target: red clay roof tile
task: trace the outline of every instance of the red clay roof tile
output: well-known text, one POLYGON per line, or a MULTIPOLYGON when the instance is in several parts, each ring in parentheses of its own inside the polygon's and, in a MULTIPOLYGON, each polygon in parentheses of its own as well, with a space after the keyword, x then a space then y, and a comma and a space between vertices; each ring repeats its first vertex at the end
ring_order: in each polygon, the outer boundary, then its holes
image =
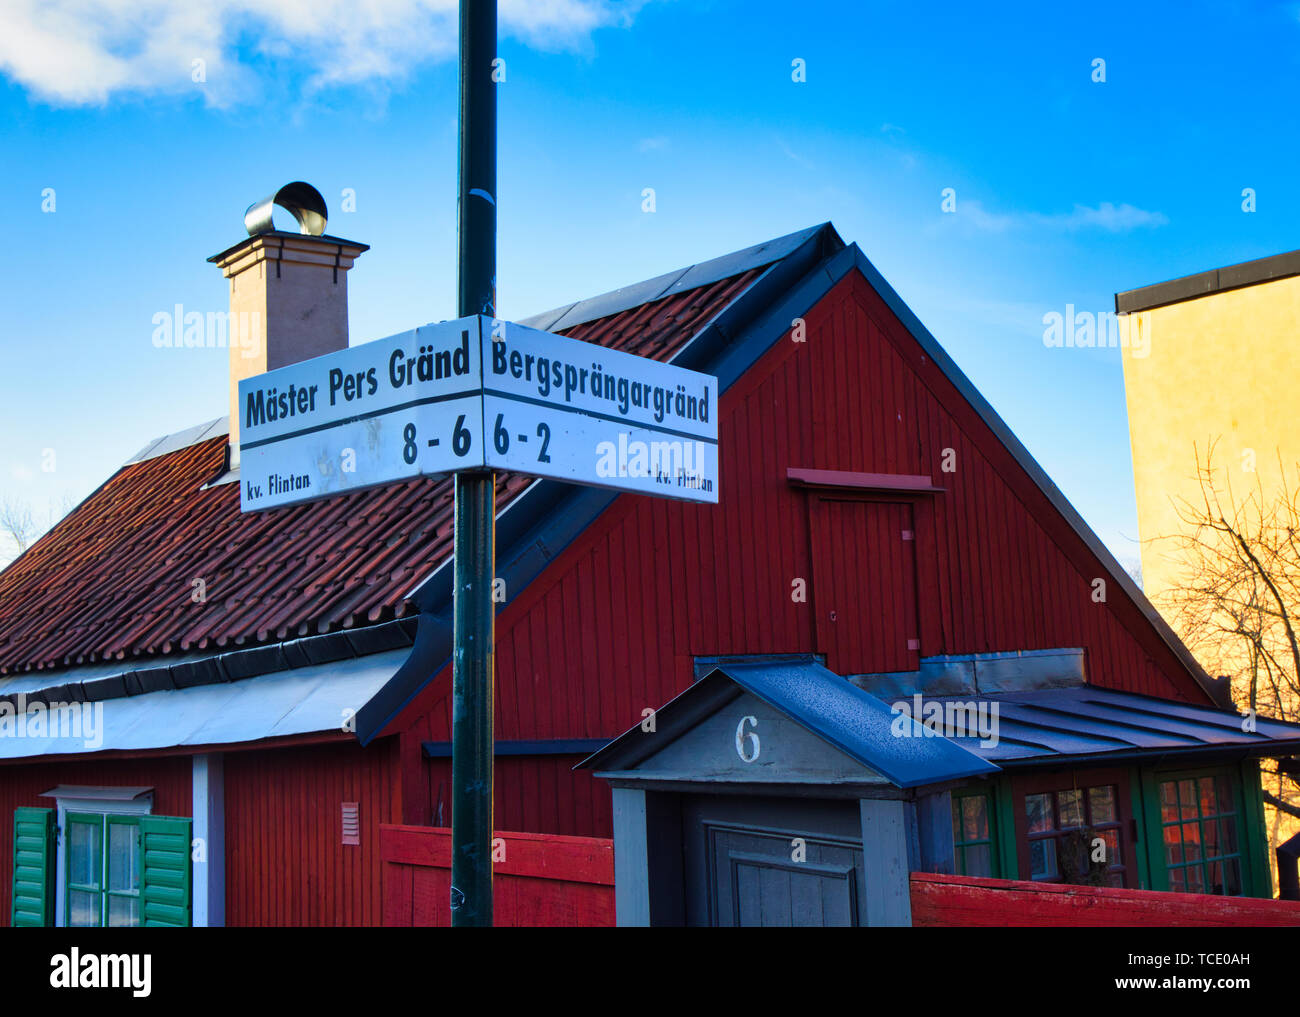
MULTIPOLYGON (((201 489, 224 470, 226 437, 221 435, 152 459, 126 465, 0 575, 0 674, 238 646, 367 625, 412 613, 405 596, 451 554, 452 481, 419 479, 278 510, 241 515, 237 483, 201 489), (196 599, 196 580, 203 580, 203 600, 196 599)), ((759 276, 761 266, 730 277, 563 330, 569 336, 661 360, 671 357, 759 276)), ((529 476, 500 474, 496 501, 499 512, 533 481, 529 476)))

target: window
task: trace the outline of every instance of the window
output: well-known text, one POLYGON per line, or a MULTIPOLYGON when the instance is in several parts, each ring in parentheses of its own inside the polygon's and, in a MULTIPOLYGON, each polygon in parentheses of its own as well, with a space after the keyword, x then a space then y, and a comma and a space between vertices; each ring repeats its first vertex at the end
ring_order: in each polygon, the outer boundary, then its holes
POLYGON ((991 809, 991 799, 989 793, 978 792, 961 795, 954 794, 952 798, 952 815, 954 850, 956 872, 961 875, 990 877, 995 875, 995 860, 996 848, 991 809))
POLYGON ((1116 785, 1100 785, 1027 795, 1025 802, 1032 879, 1077 884, 1122 886, 1124 866, 1120 848, 1116 785))
POLYGON ((192 918, 192 819, 152 814, 152 788, 61 785, 39 795, 54 802, 56 807, 17 806, 13 812, 13 867, 15 892, 11 896, 10 925, 32 927, 64 926, 69 927, 190 926, 192 918))
POLYGON ((1208 774, 1159 781, 1159 796, 1164 856, 1171 891, 1239 896, 1242 892, 1242 863, 1238 830, 1238 815, 1231 779, 1225 774, 1208 774))
POLYGON ((66 816, 66 910, 65 923, 68 927, 135 926, 140 925, 140 885, 141 863, 139 820, 136 816, 67 812, 66 816))
POLYGON ((1047 882, 1116 887, 1136 885, 1131 866, 1133 847, 1124 810, 1130 792, 1126 773, 1119 770, 1098 770, 1036 775, 1017 779, 1012 785, 1016 807, 1017 849, 1021 878, 1047 882))

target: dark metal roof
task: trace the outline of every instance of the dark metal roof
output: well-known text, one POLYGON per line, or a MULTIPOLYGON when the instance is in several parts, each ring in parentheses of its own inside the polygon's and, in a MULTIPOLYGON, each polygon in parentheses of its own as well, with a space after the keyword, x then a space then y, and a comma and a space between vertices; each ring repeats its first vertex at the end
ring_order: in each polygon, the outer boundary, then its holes
POLYGON ((519 324, 547 331, 560 331, 588 321, 614 314, 666 297, 713 283, 778 261, 795 251, 830 224, 824 223, 697 264, 590 298, 521 319, 519 324))
POLYGON ((962 737, 945 728, 952 740, 988 760, 1007 766, 1042 763, 1059 759, 1104 761, 1148 757, 1193 756, 1225 754, 1275 756, 1300 751, 1300 724, 1256 717, 1254 731, 1242 731, 1243 717, 1233 712, 1090 686, 1077 688, 1045 690, 983 697, 941 697, 923 702, 983 704, 997 711, 996 744, 985 748, 976 737, 962 737))
MULTIPOLYGON (((797 658, 775 658, 724 664, 656 712, 657 724, 671 726, 677 713, 690 714, 694 724, 713 710, 699 710, 696 700, 704 699, 719 706, 725 701, 716 690, 719 682, 732 682, 772 706, 821 739, 898 786, 908 788, 994 772, 1000 768, 953 741, 927 732, 914 721, 907 725, 908 736, 898 736, 893 729, 897 719, 890 706, 816 662, 797 658)), ((629 759, 624 749, 648 744, 638 725, 578 765, 582 768, 605 769, 611 763, 626 765, 629 759)))
POLYGON ((1300 275, 1300 251, 1293 251, 1185 276, 1168 281, 1117 293, 1115 297, 1116 312, 1123 313, 1141 311, 1260 283, 1300 275))

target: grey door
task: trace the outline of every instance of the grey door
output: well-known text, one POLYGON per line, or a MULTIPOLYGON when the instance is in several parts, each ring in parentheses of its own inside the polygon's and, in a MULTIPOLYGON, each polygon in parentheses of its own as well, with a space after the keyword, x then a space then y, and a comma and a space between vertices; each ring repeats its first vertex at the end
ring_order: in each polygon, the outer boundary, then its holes
POLYGON ((687 921, 693 925, 740 926, 852 926, 862 924, 864 872, 857 803, 739 797, 733 798, 688 798, 683 804, 683 824, 687 921))

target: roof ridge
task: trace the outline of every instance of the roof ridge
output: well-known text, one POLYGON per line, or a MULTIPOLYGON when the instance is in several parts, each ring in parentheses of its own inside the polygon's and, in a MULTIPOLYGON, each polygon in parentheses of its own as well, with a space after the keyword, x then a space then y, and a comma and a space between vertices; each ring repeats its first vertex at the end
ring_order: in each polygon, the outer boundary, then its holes
POLYGON ((779 261, 818 232, 832 225, 828 221, 648 279, 628 284, 602 294, 519 319, 518 324, 549 331, 564 329, 651 302, 684 290, 697 288, 743 272, 779 261))
MULTIPOLYGON (((707 285, 751 269, 776 262, 831 223, 827 222, 754 244, 748 247, 607 292, 518 320, 518 324, 547 331, 570 327, 646 304, 681 291, 707 285)), ((122 465, 131 465, 180 450, 221 434, 229 434, 229 414, 153 439, 122 465)))

